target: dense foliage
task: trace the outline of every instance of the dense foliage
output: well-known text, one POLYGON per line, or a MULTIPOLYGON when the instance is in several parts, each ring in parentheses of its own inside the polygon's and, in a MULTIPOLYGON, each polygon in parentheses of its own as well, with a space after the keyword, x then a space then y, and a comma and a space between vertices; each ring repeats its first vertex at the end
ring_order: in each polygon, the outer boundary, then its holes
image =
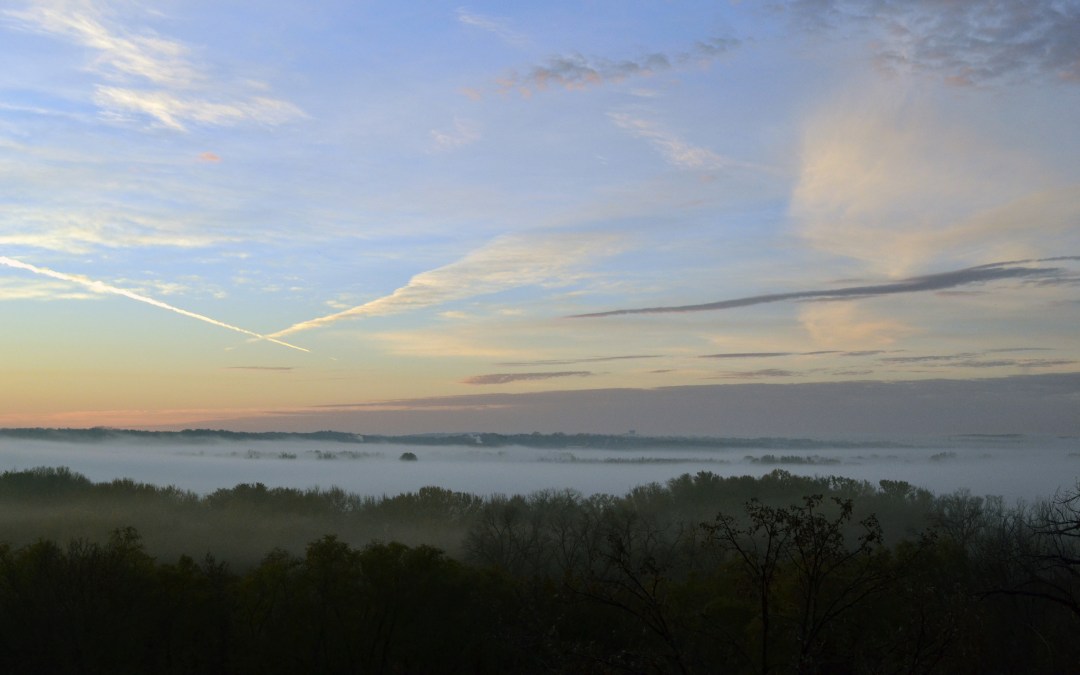
POLYGON ((560 492, 485 498, 433 488, 378 501, 329 489, 301 491, 243 485, 204 496, 125 481, 97 484, 61 468, 0 474, 0 672, 280 673, 636 672, 679 673, 1080 672, 1080 495, 1072 494, 1032 506, 1007 507, 1001 500, 958 493, 938 497, 903 482, 797 477, 779 470, 761 478, 688 475, 618 497, 560 492), (177 536, 196 558, 173 553, 177 536), (421 540, 434 532, 450 553, 421 540), (299 546, 286 541, 322 529, 299 546))

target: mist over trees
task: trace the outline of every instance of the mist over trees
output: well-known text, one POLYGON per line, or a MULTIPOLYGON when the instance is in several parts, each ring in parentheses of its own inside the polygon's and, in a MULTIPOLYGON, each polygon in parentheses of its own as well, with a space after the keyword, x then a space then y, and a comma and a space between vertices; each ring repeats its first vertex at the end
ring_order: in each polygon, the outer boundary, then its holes
POLYGON ((552 490, 525 495, 482 497, 435 488, 378 499, 332 490, 297 490, 246 484, 204 495, 123 480, 97 484, 62 467, 0 473, 0 667, 9 672, 506 673, 655 672, 659 673, 1066 672, 1080 669, 1080 489, 1034 504, 1009 506, 1000 499, 960 491, 940 496, 900 481, 794 476, 779 469, 761 478, 690 474, 615 496, 552 490))

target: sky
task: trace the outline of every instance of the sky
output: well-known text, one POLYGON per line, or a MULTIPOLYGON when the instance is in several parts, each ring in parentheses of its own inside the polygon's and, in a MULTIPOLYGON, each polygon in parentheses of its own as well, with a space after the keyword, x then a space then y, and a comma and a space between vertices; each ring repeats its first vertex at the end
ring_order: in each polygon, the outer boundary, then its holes
POLYGON ((289 429, 384 433, 458 430, 739 433, 904 429, 1080 432, 1080 0, 914 0, 610 1, 522 3, 49 0, 0 0, 0 304, 0 426, 289 429))

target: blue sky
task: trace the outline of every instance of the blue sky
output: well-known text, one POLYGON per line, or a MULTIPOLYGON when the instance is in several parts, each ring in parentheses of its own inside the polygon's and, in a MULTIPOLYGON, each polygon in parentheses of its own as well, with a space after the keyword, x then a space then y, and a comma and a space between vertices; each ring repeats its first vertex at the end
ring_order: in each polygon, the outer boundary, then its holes
MULTIPOLYGON (((478 429, 491 406, 529 406, 534 394, 564 395, 569 412, 583 390, 708 392, 717 386, 968 380, 998 387, 1009 379, 1080 373, 1080 132, 1080 2, 812 0, 781 2, 367 3, 4 1, 0 5, 0 248, 0 423, 6 426, 315 425, 362 429, 358 409, 424 410, 437 398, 478 429)), ((415 430, 432 430, 417 412, 415 430)))

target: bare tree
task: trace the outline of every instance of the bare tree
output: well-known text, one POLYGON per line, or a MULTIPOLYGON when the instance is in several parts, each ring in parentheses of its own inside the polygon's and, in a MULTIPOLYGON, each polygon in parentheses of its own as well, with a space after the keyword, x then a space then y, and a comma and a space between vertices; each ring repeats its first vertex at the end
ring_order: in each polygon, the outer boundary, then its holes
POLYGON ((742 522, 729 515, 719 514, 713 522, 702 525, 710 539, 731 553, 736 564, 753 586, 760 625, 758 671, 764 674, 776 668, 776 656, 794 649, 795 667, 800 672, 814 672, 825 632, 837 619, 885 587, 893 578, 887 567, 876 564, 874 556, 881 546, 882 531, 875 517, 871 516, 859 522, 861 531, 852 538, 848 531, 854 508, 851 499, 832 498, 835 514, 826 515, 821 494, 804 497, 802 506, 774 507, 752 500, 745 505, 747 519, 742 522))

